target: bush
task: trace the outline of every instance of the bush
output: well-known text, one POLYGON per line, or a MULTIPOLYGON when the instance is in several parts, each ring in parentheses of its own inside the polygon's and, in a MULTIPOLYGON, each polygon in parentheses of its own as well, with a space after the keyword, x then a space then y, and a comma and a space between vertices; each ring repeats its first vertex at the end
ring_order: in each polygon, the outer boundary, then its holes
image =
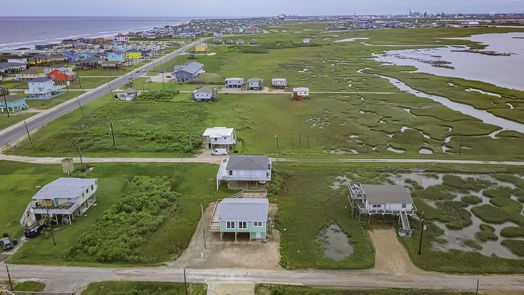
POLYGON ((258 47, 254 47, 250 46, 252 47, 240 47, 240 51, 244 53, 260 54, 264 54, 269 53, 269 49, 262 47, 256 46, 258 47))
POLYGON ((171 190, 171 184, 166 178, 156 177, 137 176, 132 179, 127 192, 120 201, 102 213, 97 219, 93 227, 81 237, 82 249, 89 255, 98 261, 105 262, 144 262, 143 258, 136 254, 135 249, 146 242, 144 235, 154 231, 163 223, 165 218, 161 213, 161 209, 173 205, 177 194, 171 190))
POLYGON ((502 229, 501 234, 504 237, 511 238, 520 237, 524 237, 524 227, 508 227, 502 229))
POLYGON ((271 182, 269 182, 268 189, 268 197, 274 197, 278 196, 281 192, 283 188, 284 184, 284 179, 276 169, 272 170, 271 182))
POLYGON ((505 239, 507 240, 503 240, 501 244, 506 247, 509 248, 511 252, 519 256, 524 257, 524 241, 522 240, 515 240, 505 239))
POLYGON ((470 191, 475 191, 477 192, 481 190, 489 187, 493 185, 493 183, 489 181, 471 177, 464 179, 458 176, 452 175, 445 175, 443 178, 443 184, 454 190, 459 192, 466 193, 470 191))
POLYGON ((169 90, 166 90, 162 91, 154 91, 144 92, 140 94, 140 95, 136 98, 140 100, 153 101, 163 101, 172 99, 172 98, 180 93, 179 91, 169 90))
POLYGON ((501 224, 507 221, 511 221, 520 224, 524 223, 521 217, 517 214, 508 212, 503 209, 489 204, 485 204, 480 206, 474 207, 470 211, 482 220, 487 223, 501 224))
POLYGON ((482 198, 472 195, 466 195, 461 198, 461 201, 466 202, 466 203, 474 205, 479 204, 482 202, 482 198))
POLYGON ((454 198, 454 195, 450 193, 444 185, 433 185, 426 188, 426 189, 422 191, 418 191, 414 192, 415 196, 420 198, 432 200, 450 200, 454 198))
POLYGON ((475 234, 476 238, 481 241, 493 240, 497 240, 499 238, 498 237, 495 233, 495 228, 489 225, 485 224, 481 224, 480 227, 480 231, 475 234))

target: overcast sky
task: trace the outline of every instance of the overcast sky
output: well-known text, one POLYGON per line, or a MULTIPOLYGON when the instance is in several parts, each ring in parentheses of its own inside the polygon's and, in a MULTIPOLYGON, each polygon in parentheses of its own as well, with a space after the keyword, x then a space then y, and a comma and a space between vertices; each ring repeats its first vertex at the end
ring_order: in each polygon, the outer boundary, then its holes
POLYGON ((0 15, 8 16, 147 16, 272 16, 282 13, 304 15, 328 15, 373 14, 393 14, 406 13, 409 9, 422 12, 474 12, 486 13, 497 12, 524 12, 524 0, 322 0, 318 1, 306 0, 195 0, 76 0, 53 0, 49 1, 35 0, 2 0, 0 15))

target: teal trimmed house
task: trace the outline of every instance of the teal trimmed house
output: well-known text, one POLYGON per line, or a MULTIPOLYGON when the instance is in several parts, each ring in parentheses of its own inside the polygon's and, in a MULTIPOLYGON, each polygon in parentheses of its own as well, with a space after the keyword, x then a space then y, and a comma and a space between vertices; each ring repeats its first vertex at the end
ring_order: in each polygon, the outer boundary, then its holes
POLYGON ((236 242, 239 234, 248 234, 250 241, 257 240, 267 240, 268 225, 269 201, 265 198, 224 198, 217 206, 210 227, 210 231, 220 232, 221 241, 225 233, 234 233, 236 242))
POLYGON ((6 95, 5 100, 4 97, 0 96, 0 112, 6 112, 6 107, 9 112, 14 112, 23 110, 28 108, 25 98, 14 95, 6 95), (7 101, 7 106, 6 104, 7 101))

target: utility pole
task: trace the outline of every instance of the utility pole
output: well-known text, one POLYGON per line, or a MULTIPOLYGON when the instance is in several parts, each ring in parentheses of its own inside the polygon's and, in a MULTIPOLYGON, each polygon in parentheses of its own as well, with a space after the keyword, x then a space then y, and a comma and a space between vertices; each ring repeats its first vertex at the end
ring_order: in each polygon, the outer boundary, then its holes
POLYGON ((275 134, 276 148, 277 156, 278 158, 279 151, 279 147, 278 134, 275 134))
POLYGON ((7 102, 6 95, 7 90, 2 88, 1 90, 2 90, 3 97, 4 99, 5 107, 7 114, 7 116, 9 119, 10 115, 7 102))
POLYGON ((113 144, 113 145, 116 149, 116 143, 114 133, 112 120, 110 123, 110 128, 113 144))
POLYGON ((24 124, 28 137, 29 140, 32 145, 32 141, 29 130, 28 131, 28 127, 25 120, 24 119, 24 124))
POLYGON ((52 223, 51 218, 48 207, 46 206, 48 205, 45 206, 47 215, 49 219, 49 223, 51 235, 52 236, 53 246, 56 246, 56 243, 54 235, 52 223))
POLYGON ((8 279, 11 291, 14 291, 12 280, 11 278, 9 269, 7 264, 4 266, 6 266, 6 270, 8 275, 8 279))
POLYGON ((418 251, 418 255, 421 255, 422 251, 422 244, 424 228, 424 212, 422 215, 421 224, 420 233, 419 244, 418 251))
POLYGON ((460 139, 459 148, 459 157, 461 155, 462 145, 462 141, 463 137, 461 135, 460 139))
POLYGON ((306 138, 308 150, 310 149, 310 147, 309 136, 307 135, 306 134, 306 138))
POLYGON ((79 100, 78 95, 76 98, 78 104, 83 118, 85 118, 85 114, 84 114, 82 106, 79 100))
POLYGON ((205 230, 205 227, 204 212, 202 204, 200 202, 201 214, 202 223, 202 228, 204 243, 204 249, 208 248, 207 247, 206 240, 205 230))
POLYGON ((186 274, 186 269, 184 266, 183 271, 184 281, 184 285, 185 295, 188 295, 187 285, 186 274))
POLYGON ((79 88, 82 89, 81 80, 80 81, 80 76, 77 72, 77 79, 79 84, 79 88))
POLYGON ((479 291, 479 278, 477 278, 476 286, 476 290, 475 294, 477 295, 479 291))
POLYGON ((108 85, 111 95, 112 99, 114 99, 114 94, 110 84, 109 82, 108 85))
POLYGON ((162 76, 163 90, 165 90, 165 83, 164 76, 164 72, 162 69, 161 74, 162 76))

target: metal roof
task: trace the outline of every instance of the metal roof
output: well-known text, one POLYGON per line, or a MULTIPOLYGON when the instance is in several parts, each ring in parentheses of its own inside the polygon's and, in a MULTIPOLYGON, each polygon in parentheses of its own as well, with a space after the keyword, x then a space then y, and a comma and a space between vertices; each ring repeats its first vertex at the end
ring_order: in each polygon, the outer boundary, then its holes
POLYGON ((195 93, 201 93, 212 94, 217 90, 214 88, 201 88, 196 90, 195 89, 195 93))
POLYGON ((220 127, 214 127, 210 128, 207 128, 203 134, 204 137, 216 137, 227 136, 231 136, 234 131, 234 128, 220 127))
POLYGON ((409 189, 403 186, 399 185, 364 185, 363 183, 362 187, 366 196, 366 200, 371 204, 399 203, 414 203, 409 189))
POLYGON ((96 183, 97 179, 71 178, 59 178, 42 187, 33 197, 33 199, 45 199, 68 198, 78 198, 84 192, 92 185, 96 183))
POLYGON ((196 62, 190 62, 180 66, 175 66, 175 72, 182 71, 189 72, 187 73, 195 74, 200 71, 201 71, 204 66, 203 64, 196 62))
POLYGON ((268 217, 269 207, 269 201, 265 198, 226 198, 221 201, 219 205, 219 217, 220 221, 267 221, 268 217))
POLYGON ((228 159, 228 163, 225 170, 268 170, 270 161, 268 156, 256 156, 240 155, 242 156, 233 155, 228 159))
POLYGON ((263 79, 257 78, 250 78, 248 81, 248 83, 262 83, 263 81, 263 79))
POLYGON ((51 81, 51 79, 47 77, 40 77, 30 80, 30 82, 35 82, 39 83, 51 81))

